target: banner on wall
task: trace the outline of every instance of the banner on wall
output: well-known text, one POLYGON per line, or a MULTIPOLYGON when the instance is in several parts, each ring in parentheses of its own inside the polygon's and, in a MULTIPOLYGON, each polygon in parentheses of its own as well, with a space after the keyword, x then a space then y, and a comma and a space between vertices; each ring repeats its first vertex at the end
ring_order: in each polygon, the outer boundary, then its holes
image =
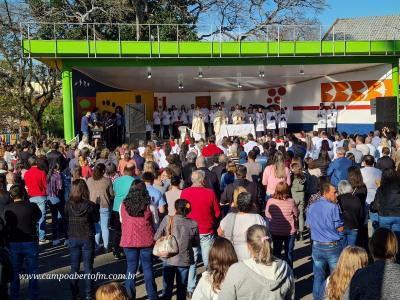
POLYGON ((321 83, 321 102, 350 101, 368 101, 375 98, 380 97, 392 96, 392 82, 391 78, 386 80, 370 80, 356 81, 334 82, 321 83))

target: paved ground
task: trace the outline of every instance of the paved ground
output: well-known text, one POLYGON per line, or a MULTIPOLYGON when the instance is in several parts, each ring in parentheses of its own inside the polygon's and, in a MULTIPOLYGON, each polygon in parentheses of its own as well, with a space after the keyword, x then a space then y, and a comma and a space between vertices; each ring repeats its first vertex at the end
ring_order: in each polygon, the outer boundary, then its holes
MULTIPOLYGON (((311 250, 308 240, 301 242, 296 242, 295 253, 294 273, 296 277, 296 299, 312 299, 311 295, 312 287, 312 264, 310 256, 311 250)), ((52 247, 50 243, 41 246, 39 262, 39 273, 56 273, 67 274, 69 271, 69 256, 68 249, 63 246, 52 247)), ((60 300, 63 299, 70 299, 70 294, 68 281, 64 280, 60 282, 56 280, 41 280, 39 284, 41 300, 54 299, 60 300)), ((95 264, 94 268, 95 272, 106 273, 123 274, 126 270, 126 263, 124 260, 118 261, 113 260, 112 254, 98 255, 95 259, 95 264)), ((143 275, 139 274, 137 281, 137 299, 147 299, 144 286, 143 275)), ((161 292, 162 286, 162 279, 161 277, 162 271, 160 262, 156 262, 154 266, 158 290, 161 292)), ((27 288, 27 282, 22 282, 22 295, 21 299, 28 299, 27 288)), ((95 282, 95 288, 107 281, 100 280, 95 282)))

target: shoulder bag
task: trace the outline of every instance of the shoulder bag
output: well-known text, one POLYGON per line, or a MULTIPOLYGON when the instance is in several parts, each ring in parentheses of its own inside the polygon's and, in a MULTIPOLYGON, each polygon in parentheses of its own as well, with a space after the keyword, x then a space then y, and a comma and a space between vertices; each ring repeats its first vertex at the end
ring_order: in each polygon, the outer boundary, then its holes
POLYGON ((153 255, 154 255, 161 258, 168 258, 174 256, 179 253, 178 243, 175 236, 173 234, 172 236, 172 231, 174 219, 174 217, 169 217, 168 220, 168 224, 166 228, 166 234, 157 240, 153 249, 153 255))

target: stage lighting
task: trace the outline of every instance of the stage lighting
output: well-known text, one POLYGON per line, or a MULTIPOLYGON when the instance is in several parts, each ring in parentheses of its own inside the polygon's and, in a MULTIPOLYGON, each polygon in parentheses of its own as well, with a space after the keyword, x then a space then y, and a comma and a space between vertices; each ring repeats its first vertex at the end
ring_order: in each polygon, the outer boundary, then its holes
POLYGON ((179 83, 179 84, 178 88, 181 89, 185 88, 183 87, 183 83, 179 83))
POLYGON ((242 88, 242 86, 240 82, 237 84, 237 88, 242 88))
POLYGON ((151 79, 152 77, 152 76, 151 72, 148 72, 147 75, 147 79, 151 79))
POLYGON ((203 78, 203 72, 201 71, 199 71, 198 76, 198 78, 203 78))
POLYGON ((265 75, 264 71, 260 71, 259 73, 259 77, 262 78, 266 77, 265 76, 265 75))
POLYGON ((300 75, 304 75, 305 74, 304 67, 305 66, 301 66, 299 72, 300 75))

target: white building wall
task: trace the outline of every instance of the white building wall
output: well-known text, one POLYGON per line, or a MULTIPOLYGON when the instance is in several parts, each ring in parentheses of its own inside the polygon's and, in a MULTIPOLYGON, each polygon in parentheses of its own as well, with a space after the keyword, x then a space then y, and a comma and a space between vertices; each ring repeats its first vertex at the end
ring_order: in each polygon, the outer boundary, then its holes
MULTIPOLYGON (((318 106, 321 100, 321 83, 330 82, 355 81, 362 80, 378 80, 391 79, 391 65, 385 64, 358 71, 338 74, 307 81, 301 83, 285 86, 287 92, 281 99, 281 105, 287 108, 289 119, 289 123, 316 123, 316 110, 311 110, 306 106, 318 106), (303 106, 305 110, 293 110, 293 106, 303 106)), ((166 97, 167 101, 167 106, 175 105, 179 107, 183 105, 189 106, 195 103, 195 96, 211 96, 211 104, 223 101, 227 107, 237 104, 241 104, 247 106, 250 104, 259 104, 268 105, 266 99, 268 98, 267 89, 255 90, 244 91, 236 90, 224 92, 196 93, 187 93, 183 92, 175 93, 159 93, 155 92, 154 96, 159 98, 166 97)), ((374 123, 376 119, 374 115, 371 114, 369 109, 352 110, 344 109, 339 112, 338 121, 340 123, 359 124, 357 123, 369 124, 374 123)), ((353 105, 370 105, 370 101, 354 101, 350 102, 336 102, 336 105, 343 105, 346 107, 353 105)))

